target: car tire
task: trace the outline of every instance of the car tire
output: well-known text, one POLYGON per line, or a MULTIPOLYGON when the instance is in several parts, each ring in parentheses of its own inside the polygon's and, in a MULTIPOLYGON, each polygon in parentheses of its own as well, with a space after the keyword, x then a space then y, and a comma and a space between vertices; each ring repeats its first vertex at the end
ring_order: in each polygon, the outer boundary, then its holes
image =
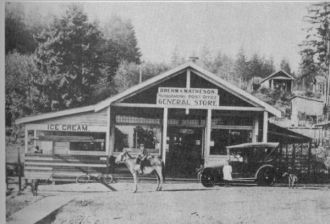
POLYGON ((275 183, 276 179, 276 174, 274 169, 270 167, 266 167, 266 168, 261 169, 258 174, 257 178, 257 182, 259 186, 271 186, 275 183))
POLYGON ((208 172, 202 172, 201 178, 201 182, 204 187, 213 187, 215 184, 215 179, 213 175, 212 176, 211 172, 207 171, 208 172))

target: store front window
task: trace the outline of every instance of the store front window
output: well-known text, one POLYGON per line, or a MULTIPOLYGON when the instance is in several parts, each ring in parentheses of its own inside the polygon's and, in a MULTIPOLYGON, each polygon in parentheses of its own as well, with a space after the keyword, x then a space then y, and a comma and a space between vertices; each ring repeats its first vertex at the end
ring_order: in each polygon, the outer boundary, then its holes
POLYGON ((105 139, 106 133, 96 132, 74 132, 52 131, 37 131, 38 140, 37 138, 37 144, 42 150, 48 154, 52 151, 56 154, 67 154, 71 151, 105 151, 105 139))
POLYGON ((145 147, 149 152, 158 153, 160 152, 161 142, 161 127, 152 125, 116 125, 115 130, 115 151, 121 151, 124 149, 134 149, 139 148, 139 144, 144 144, 145 147))
POLYGON ((243 143, 250 142, 252 141, 251 137, 252 135, 252 131, 250 130, 239 130, 219 129, 212 129, 211 136, 211 140, 210 155, 226 155, 226 146, 239 144, 243 143))

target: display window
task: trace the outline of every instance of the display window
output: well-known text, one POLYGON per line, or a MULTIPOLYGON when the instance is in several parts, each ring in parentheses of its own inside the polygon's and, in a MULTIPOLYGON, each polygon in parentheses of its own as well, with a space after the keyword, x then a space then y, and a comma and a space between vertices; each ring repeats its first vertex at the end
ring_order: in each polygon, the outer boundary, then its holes
POLYGON ((149 152, 153 152, 158 153, 160 152, 162 134, 161 133, 161 126, 147 125, 119 125, 121 124, 115 126, 115 151, 121 151, 124 149, 137 149, 142 143, 149 152))
POLYGON ((105 141, 106 133, 94 132, 72 132, 50 131, 37 131, 37 145, 44 153, 50 154, 50 151, 54 151, 55 154, 66 154, 70 151, 105 151, 105 141))

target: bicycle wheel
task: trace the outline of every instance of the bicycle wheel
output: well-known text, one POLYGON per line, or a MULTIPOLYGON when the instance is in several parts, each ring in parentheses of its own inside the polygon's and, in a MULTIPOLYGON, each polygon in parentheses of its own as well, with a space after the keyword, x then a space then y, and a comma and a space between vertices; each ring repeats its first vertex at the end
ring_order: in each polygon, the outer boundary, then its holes
POLYGON ((76 183, 82 184, 86 183, 90 183, 91 181, 90 175, 86 174, 84 175, 78 176, 76 179, 76 183))
POLYGON ((99 180, 103 183, 108 184, 113 183, 113 176, 110 174, 106 174, 104 175, 100 175, 100 176, 99 180))

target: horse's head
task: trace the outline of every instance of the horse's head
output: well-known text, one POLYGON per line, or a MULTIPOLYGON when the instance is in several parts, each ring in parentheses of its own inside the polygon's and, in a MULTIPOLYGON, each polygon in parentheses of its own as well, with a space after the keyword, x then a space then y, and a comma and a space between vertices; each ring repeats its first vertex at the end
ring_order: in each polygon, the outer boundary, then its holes
POLYGON ((129 158, 128 152, 127 151, 123 151, 123 152, 119 154, 116 158, 115 163, 118 164, 123 163, 125 162, 127 158, 129 158))

